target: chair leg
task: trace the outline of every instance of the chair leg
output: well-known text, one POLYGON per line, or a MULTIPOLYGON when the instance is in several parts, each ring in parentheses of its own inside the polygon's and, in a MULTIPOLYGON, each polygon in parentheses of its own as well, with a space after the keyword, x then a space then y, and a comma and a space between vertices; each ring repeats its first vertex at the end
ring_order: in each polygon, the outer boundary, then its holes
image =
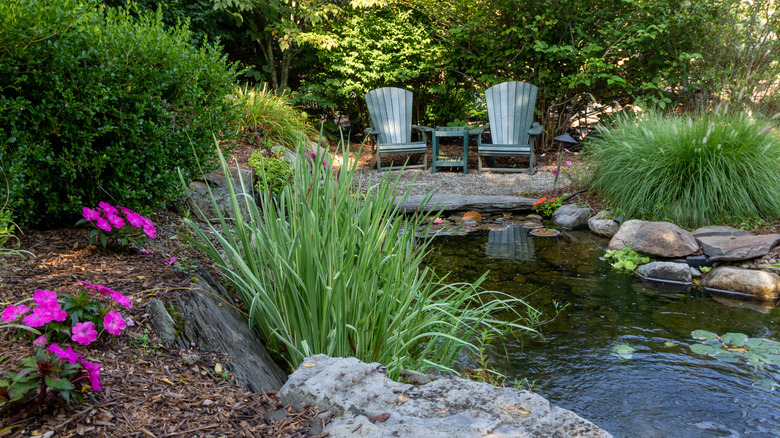
POLYGON ((382 168, 381 167, 381 156, 378 150, 377 151, 377 171, 378 173, 381 172, 382 168))
POLYGON ((481 174, 482 170, 482 157, 478 155, 478 174, 481 174))

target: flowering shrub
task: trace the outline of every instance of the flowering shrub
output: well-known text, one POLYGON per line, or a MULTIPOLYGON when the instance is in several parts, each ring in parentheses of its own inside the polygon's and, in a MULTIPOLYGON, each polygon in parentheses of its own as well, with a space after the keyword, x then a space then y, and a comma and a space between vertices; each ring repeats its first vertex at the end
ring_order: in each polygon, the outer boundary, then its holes
POLYGON ((94 227, 89 233, 89 245, 99 242, 105 248, 109 246, 115 247, 126 248, 131 244, 140 249, 146 242, 148 238, 156 238, 156 230, 151 220, 125 207, 119 206, 115 207, 105 202, 100 202, 96 208, 84 207, 82 211, 83 218, 77 222, 76 226, 88 223, 94 227))
POLYGON ((543 197, 532 204, 534 210, 538 213, 543 216, 550 216, 557 209, 562 206, 560 200, 550 199, 543 197))
POLYGON ((123 329, 132 322, 126 321, 120 313, 114 310, 117 305, 130 308, 132 303, 129 298, 104 286, 81 282, 86 289, 74 295, 64 295, 61 302, 56 293, 48 290, 36 290, 29 306, 23 303, 8 305, 2 312, 3 327, 21 328, 37 335, 32 344, 36 347, 35 355, 24 359, 17 365, 18 371, 2 371, 8 378, 0 378, 0 398, 19 410, 10 417, 9 424, 30 415, 40 406, 52 400, 57 393, 68 403, 73 399, 82 400, 84 390, 103 391, 100 379, 100 365, 87 361, 70 346, 64 347, 53 341, 64 342, 71 341, 86 346, 97 340, 103 330, 115 335, 120 335, 123 329), (77 388, 75 383, 82 380, 90 382, 77 388), (21 407, 30 402, 25 410, 21 407))

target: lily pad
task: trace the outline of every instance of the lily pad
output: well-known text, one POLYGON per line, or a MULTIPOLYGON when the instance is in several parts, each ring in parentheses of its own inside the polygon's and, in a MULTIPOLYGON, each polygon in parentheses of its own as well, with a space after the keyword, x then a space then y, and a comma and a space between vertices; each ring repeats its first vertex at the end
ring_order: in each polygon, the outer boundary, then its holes
POLYGON ((717 334, 704 330, 695 330, 691 332, 691 337, 696 340, 704 341, 708 341, 717 339, 717 334))
POLYGON ((612 354, 616 356, 620 357, 624 359, 632 359, 632 354, 636 349, 625 344, 621 344, 619 345, 615 345, 612 349, 612 354))
POLYGON ((728 363, 736 363, 740 361, 740 356, 728 351, 722 350, 712 355, 715 358, 728 363))
POLYGON ((745 334, 739 333, 726 333, 720 337, 724 344, 731 346, 737 347, 741 347, 745 346, 748 338, 745 334))
POLYGON ((478 212, 474 211, 471 211, 467 212, 463 215, 462 220, 467 221, 481 221, 482 219, 482 215, 478 212))
POLYGON ((714 347, 710 345, 702 344, 691 344, 690 347, 691 351, 697 354, 707 355, 712 356, 717 353, 723 351, 718 348, 714 347))

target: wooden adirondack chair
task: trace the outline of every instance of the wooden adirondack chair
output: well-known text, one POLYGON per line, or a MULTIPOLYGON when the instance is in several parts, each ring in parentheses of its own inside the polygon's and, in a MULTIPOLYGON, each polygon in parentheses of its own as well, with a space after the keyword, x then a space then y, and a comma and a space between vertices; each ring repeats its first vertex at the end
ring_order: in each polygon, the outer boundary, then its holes
POLYGON ((427 168, 427 133, 434 130, 431 128, 412 125, 412 92, 402 89, 391 87, 384 87, 367 92, 365 98, 372 124, 364 131, 373 139, 376 163, 378 171, 387 170, 391 167, 381 167, 381 154, 425 154, 423 164, 404 166, 408 168, 427 168), (422 140, 412 142, 412 129, 420 131, 422 140))
POLYGON ((515 81, 498 84, 487 89, 485 93, 489 121, 488 125, 471 130, 469 135, 477 135, 478 141, 478 154, 479 170, 514 172, 527 171, 529 175, 533 174, 535 163, 535 156, 534 145, 536 137, 542 132, 542 126, 538 123, 533 121, 533 116, 538 87, 524 82, 515 81), (529 168, 520 168, 494 167, 494 156, 529 156, 529 168), (492 143, 488 144, 482 143, 481 133, 487 129, 491 131, 492 143), (482 158, 487 159, 489 167, 483 167, 482 158))

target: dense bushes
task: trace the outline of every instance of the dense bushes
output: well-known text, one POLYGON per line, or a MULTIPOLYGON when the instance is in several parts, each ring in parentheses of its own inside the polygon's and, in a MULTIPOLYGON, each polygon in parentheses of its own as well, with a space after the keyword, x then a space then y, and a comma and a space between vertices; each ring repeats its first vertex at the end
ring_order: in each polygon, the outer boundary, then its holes
POLYGON ((10 205, 19 224, 46 226, 69 220, 84 206, 108 200, 134 209, 159 206, 176 194, 179 185, 176 167, 181 167, 186 178, 197 170, 195 156, 206 162, 214 149, 212 133, 227 133, 236 109, 226 99, 236 73, 216 46, 206 45, 198 50, 190 46, 188 32, 182 27, 166 29, 157 15, 132 18, 126 10, 106 8, 97 3, 74 0, 22 0, 0 3, 0 25, 4 30, 0 46, 0 164, 10 186, 10 205))
POLYGON ((780 139, 770 122, 752 120, 746 116, 720 113, 704 113, 694 118, 680 117, 665 117, 657 113, 644 113, 639 120, 626 116, 618 118, 612 129, 601 129, 602 136, 589 143, 596 166, 593 186, 622 209, 626 216, 643 219, 670 220, 683 226, 694 227, 710 224, 734 223, 738 225, 747 221, 778 220, 780 215, 780 139))

